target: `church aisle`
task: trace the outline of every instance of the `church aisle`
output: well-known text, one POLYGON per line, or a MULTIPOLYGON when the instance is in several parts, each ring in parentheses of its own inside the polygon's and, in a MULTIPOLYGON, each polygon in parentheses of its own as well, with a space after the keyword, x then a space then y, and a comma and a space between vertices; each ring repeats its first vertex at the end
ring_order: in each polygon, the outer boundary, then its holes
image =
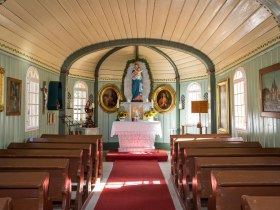
MULTIPOLYGON (((174 206, 168 207, 168 210, 174 209, 178 210, 182 210, 182 208, 176 194, 173 184, 171 183, 170 174, 170 164, 169 160, 168 162, 163 162, 159 163, 161 171, 164 176, 164 179, 161 174, 160 172, 161 180, 162 184, 164 181, 167 185, 167 188, 165 185, 165 191, 168 187, 168 189, 171 195, 171 199, 168 192, 168 198, 164 198, 163 199, 162 194, 164 190, 160 190, 153 193, 154 194, 158 194, 161 196, 160 199, 160 203, 167 199, 168 200, 172 201, 170 200, 172 199, 174 206)), ((103 178, 100 183, 99 182, 95 188, 94 188, 93 192, 89 201, 84 209, 86 210, 90 210, 97 209, 99 204, 96 206, 97 203, 102 191, 109 176, 111 172, 113 165, 113 163, 108 162, 104 162, 104 169, 103 178)), ((134 179, 135 183, 131 182, 126 183, 128 184, 133 184, 137 185, 141 181, 147 183, 148 179, 150 179, 151 178, 147 178, 144 180, 139 180, 134 179)), ((118 209, 122 210, 124 209, 119 207, 121 206, 115 206, 114 204, 116 203, 110 199, 111 205, 112 203, 115 207, 108 207, 108 209, 118 209)), ((121 184, 122 186, 124 182, 118 182, 120 183, 115 182, 111 187, 119 188, 121 184)), ((125 195, 124 199, 128 200, 130 199, 126 196, 125 195)), ((137 206, 142 210, 146 209, 144 208, 140 208, 138 203, 137 206)), ((149 198, 150 196, 151 198, 151 193, 147 193, 149 198)), ((156 179, 153 173, 150 175, 153 176, 155 180, 156 179)), ((140 200, 143 199, 147 199, 140 196, 140 200)), ((118 177, 120 178, 123 176, 121 175, 118 177)), ((160 207, 160 209, 165 209, 161 207, 160 207)), ((103 210, 105 208, 99 208, 103 210)), ((132 209, 136 209, 138 208, 134 208, 132 209)), ((159 181, 159 180, 158 178, 157 181, 159 181)), ((113 197, 112 195, 110 198, 113 197)), ((145 170, 148 171, 150 170, 145 170)), ((138 173, 140 172, 135 172, 138 173)), ((152 208, 155 209, 157 208, 152 208)))

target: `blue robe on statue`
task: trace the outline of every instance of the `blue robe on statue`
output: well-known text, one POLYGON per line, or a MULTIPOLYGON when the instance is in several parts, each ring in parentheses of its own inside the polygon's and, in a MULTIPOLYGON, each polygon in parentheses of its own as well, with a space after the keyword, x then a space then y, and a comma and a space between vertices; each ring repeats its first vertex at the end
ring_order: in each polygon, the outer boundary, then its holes
MULTIPOLYGON (((143 88, 142 79, 143 77, 142 72, 138 72, 137 76, 132 77, 132 100, 138 101, 142 101, 142 96, 143 88)), ((133 69, 132 74, 136 72, 136 70, 134 70, 133 69)))

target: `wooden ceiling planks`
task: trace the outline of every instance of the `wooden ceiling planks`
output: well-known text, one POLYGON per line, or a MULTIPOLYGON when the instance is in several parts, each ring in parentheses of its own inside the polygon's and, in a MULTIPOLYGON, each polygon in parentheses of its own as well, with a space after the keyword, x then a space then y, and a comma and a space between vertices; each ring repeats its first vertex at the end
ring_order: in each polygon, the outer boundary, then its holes
POLYGON ((153 17, 152 27, 151 34, 151 38, 161 38, 163 33, 166 22, 170 7, 171 3, 171 0, 167 0, 163 1, 157 0, 155 3, 155 7, 153 17))
POLYGON ((183 7, 186 2, 187 1, 172 1, 171 4, 168 15, 167 19, 162 36, 162 39, 169 40, 170 40, 179 18, 183 7))
MULTIPOLYGON (((0 9, 0 29, 2 40, 6 45, 18 50, 40 62, 52 67, 58 72, 65 59, 74 52, 82 48, 93 44, 120 39, 141 38, 151 38, 167 40, 189 45, 203 52, 213 60, 217 71, 223 70, 257 51, 262 46, 269 46, 266 43, 279 35, 278 23, 266 8, 255 0, 164 0, 71 0, 56 0, 51 3, 47 0, 31 0, 27 1, 17 0, 12 0, 4 2, 0 9)), ((195 57, 179 50, 160 47, 160 49, 172 59, 184 77, 191 75, 192 67, 202 64, 203 68, 197 69, 197 74, 204 74, 206 67, 195 57)), ((94 56, 95 52, 88 57, 84 57, 74 63, 73 68, 87 75, 90 67, 94 68, 101 56, 94 56)), ((143 47, 141 56, 150 59, 156 67, 166 71, 170 65, 162 56, 155 56, 158 54, 143 47), (167 66, 158 66, 159 62, 167 66)), ((120 50, 113 54, 115 59, 124 59, 125 63, 130 58, 134 58, 135 51, 132 46, 130 54, 120 50)))
POLYGON ((198 38, 202 35, 207 27, 211 22, 214 17, 216 16, 220 9, 225 3, 226 0, 212 0, 211 2, 210 0, 208 7, 205 8, 205 10, 195 25, 193 29, 187 38, 184 42, 185 43, 189 45, 194 45, 194 44, 198 38))
POLYGON ((211 1, 212 0, 206 0, 202 1, 199 1, 194 10, 190 19, 190 20, 184 30, 184 31, 181 36, 179 41, 183 43, 186 43, 186 40, 192 32, 197 23, 203 14, 203 13, 211 1))
POLYGON ((172 40, 176 42, 180 42, 179 41, 183 32, 189 21, 190 20, 194 10, 198 3, 198 0, 189 0, 184 6, 181 13, 176 25, 175 29, 173 32, 171 39, 172 40))
MULTIPOLYGON (((259 46, 259 42, 264 43, 264 41, 260 41, 260 39, 263 39, 264 34, 272 30, 273 30, 274 34, 273 33, 271 37, 275 37, 279 32, 279 28, 273 24, 274 22, 273 17, 271 17, 265 21, 256 28, 241 39, 236 43, 226 50, 220 55, 212 58, 215 62, 215 63, 219 63, 223 60, 229 59, 230 56, 231 58, 234 54, 240 57, 244 55, 238 53, 244 48, 248 48, 251 42, 253 45, 251 45, 247 51, 248 54, 253 48, 254 50, 254 45, 259 46), (256 39, 258 39, 258 42, 255 42, 256 39)), ((222 66, 218 69, 223 68, 222 66)), ((267 37, 266 39, 263 40, 267 40, 267 37)))
POLYGON ((78 27, 80 32, 86 37, 89 43, 87 44, 98 42, 102 41, 101 40, 98 34, 94 28, 93 27, 88 18, 79 4, 76 0, 59 0, 59 4, 60 3, 62 8, 67 12, 71 19, 74 24, 78 27))

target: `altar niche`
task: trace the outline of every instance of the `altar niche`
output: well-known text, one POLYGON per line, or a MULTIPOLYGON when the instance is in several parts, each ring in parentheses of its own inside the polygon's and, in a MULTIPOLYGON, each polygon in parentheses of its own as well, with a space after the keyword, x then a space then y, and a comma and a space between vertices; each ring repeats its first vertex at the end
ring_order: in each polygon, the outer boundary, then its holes
POLYGON ((128 61, 126 67, 123 78, 122 85, 122 90, 124 98, 125 101, 130 102, 145 102, 149 99, 151 95, 150 95, 152 88, 152 80, 151 75, 148 64, 144 59, 135 59, 128 61))
POLYGON ((132 121, 143 120, 143 116, 145 112, 150 110, 152 106, 152 103, 150 102, 121 102, 120 105, 120 107, 122 107, 128 112, 128 116, 127 121, 132 121))

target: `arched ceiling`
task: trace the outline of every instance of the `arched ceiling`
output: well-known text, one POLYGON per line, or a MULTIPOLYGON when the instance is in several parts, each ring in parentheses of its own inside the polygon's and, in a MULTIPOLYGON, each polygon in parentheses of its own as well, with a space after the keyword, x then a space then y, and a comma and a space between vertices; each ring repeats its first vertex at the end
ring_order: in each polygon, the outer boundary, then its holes
MULTIPOLYGON (((1 49, 18 55, 59 72, 64 62, 71 54, 91 45, 113 41, 131 39, 152 39, 163 40, 186 45, 194 48, 200 51, 211 59, 215 66, 216 71, 223 71, 230 67, 278 42, 280 37, 278 22, 280 7, 278 0, 159 0, 27 0, 8 0, 0 6, 0 30, 1 36, 0 45, 1 49)), ((151 43, 151 45, 168 55, 176 65, 181 79, 189 79, 206 76, 207 67, 204 62, 189 52, 185 52, 179 49, 174 49, 171 44, 169 49, 151 43)), ((130 46, 129 41, 126 47, 114 53, 103 62, 99 72, 100 78, 110 80, 119 79, 127 61, 135 56, 134 46, 130 46)), ((161 54, 146 46, 139 46, 139 57, 146 58, 149 63, 155 79, 160 80, 169 80, 175 78, 175 73, 169 61, 161 54)), ((70 68, 70 74, 93 79, 96 65, 103 56, 113 48, 102 44, 99 49, 80 57, 70 68)))

